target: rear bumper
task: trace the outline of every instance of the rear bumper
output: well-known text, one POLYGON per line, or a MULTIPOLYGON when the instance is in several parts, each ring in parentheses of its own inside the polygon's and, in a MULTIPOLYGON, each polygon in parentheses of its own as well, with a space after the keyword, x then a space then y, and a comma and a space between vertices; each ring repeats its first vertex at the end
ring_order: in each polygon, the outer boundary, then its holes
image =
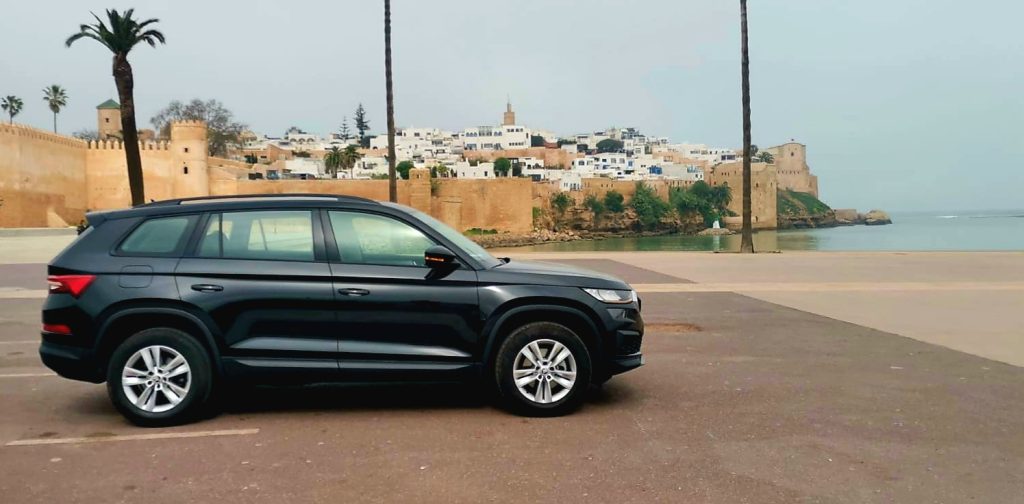
POLYGON ((103 371, 99 369, 92 349, 58 344, 44 341, 39 348, 39 354, 44 364, 59 375, 66 378, 94 383, 101 383, 106 380, 103 371))
POLYGON ((644 359, 643 354, 639 352, 631 355, 621 356, 617 356, 612 359, 609 365, 609 375, 614 375, 623 373, 630 370, 638 368, 644 364, 644 359))

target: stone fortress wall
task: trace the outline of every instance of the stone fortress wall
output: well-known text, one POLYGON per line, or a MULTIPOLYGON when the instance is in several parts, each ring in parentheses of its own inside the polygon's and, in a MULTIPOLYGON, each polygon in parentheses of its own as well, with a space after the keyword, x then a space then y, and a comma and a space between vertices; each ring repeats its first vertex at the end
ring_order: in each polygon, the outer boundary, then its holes
MULTIPOLYGON (((84 141, 20 125, 0 125, 0 227, 58 227, 78 224, 88 211, 124 208, 131 205, 123 143, 118 140, 84 141)), ((196 196, 289 193, 322 193, 359 196, 377 200, 388 200, 387 180, 247 180, 254 167, 242 162, 208 156, 206 126, 202 122, 174 122, 169 142, 140 142, 147 201, 196 196)), ((476 228, 522 233, 532 230, 533 208, 549 209, 552 194, 560 190, 557 183, 538 182, 520 178, 490 179, 430 179, 428 170, 413 170, 410 180, 398 180, 399 202, 428 213, 461 231, 476 228)), ((802 145, 796 144, 789 164, 780 163, 785 156, 776 156, 778 165, 754 164, 754 228, 767 229, 777 225, 775 188, 784 186, 778 169, 798 171, 802 167, 810 178, 796 189, 817 194, 817 181, 806 169, 802 145)), ((629 200, 635 191, 636 182, 596 178, 583 180, 583 190, 568 193, 580 204, 588 194, 601 198, 612 188, 629 200)), ((736 189, 730 209, 740 214, 741 163, 736 162, 709 168, 705 177, 710 185, 726 184, 736 189)), ((683 181, 656 180, 646 182, 666 201, 671 187, 691 184, 683 181)), ((525 149, 523 154, 540 158, 544 153, 539 149, 525 149)), ((551 161, 564 161, 565 151, 555 150, 551 161)), ((725 220, 729 227, 738 226, 738 217, 725 220)), ((792 181, 802 180, 794 174, 792 181)))
POLYGON ((763 149, 773 155, 777 174, 779 188, 800 192, 810 193, 819 199, 818 178, 810 172, 810 168, 807 163, 806 146, 799 143, 791 142, 779 146, 763 149))

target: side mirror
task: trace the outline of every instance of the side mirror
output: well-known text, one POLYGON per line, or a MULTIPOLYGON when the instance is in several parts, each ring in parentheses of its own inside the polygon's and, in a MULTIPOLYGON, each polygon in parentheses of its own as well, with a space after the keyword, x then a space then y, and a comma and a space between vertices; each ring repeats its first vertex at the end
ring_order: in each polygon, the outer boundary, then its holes
POLYGON ((424 255, 425 263, 427 266, 435 268, 440 267, 447 267, 456 264, 456 257, 454 253, 446 247, 438 245, 434 245, 426 249, 424 255))

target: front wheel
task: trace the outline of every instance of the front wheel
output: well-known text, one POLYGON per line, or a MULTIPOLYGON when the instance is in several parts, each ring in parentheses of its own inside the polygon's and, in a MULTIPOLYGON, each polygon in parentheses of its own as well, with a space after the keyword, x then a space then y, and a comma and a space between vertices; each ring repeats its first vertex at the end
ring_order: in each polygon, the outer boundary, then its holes
POLYGON ((558 416, 574 411, 582 404, 591 380, 591 360, 586 345, 573 331, 559 324, 548 322, 535 322, 523 326, 513 331, 500 347, 495 368, 495 377, 499 391, 507 404, 515 411, 529 416, 558 416))
POLYGON ((108 393, 115 407, 130 421, 138 425, 150 427, 175 425, 185 423, 197 418, 210 394, 212 386, 211 366, 209 357, 203 348, 194 338, 178 330, 169 328, 154 328, 142 331, 130 337, 115 349, 109 361, 107 379, 108 393))

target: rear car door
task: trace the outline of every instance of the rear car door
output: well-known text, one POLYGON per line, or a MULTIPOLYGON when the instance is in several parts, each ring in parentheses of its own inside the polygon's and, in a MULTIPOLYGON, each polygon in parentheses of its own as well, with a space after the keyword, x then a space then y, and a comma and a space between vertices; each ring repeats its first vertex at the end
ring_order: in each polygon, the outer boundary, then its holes
POLYGON ((332 379, 337 377, 337 342, 332 333, 334 325, 334 299, 330 270, 324 250, 320 222, 317 211, 308 209, 287 209, 231 211, 208 214, 192 254, 180 261, 176 271, 176 280, 182 300, 196 306, 209 317, 219 332, 220 349, 226 372, 237 375, 270 375, 275 378, 332 379))
POLYGON ((464 265, 441 274, 425 265, 424 251, 438 242, 411 221, 380 213, 350 210, 325 210, 324 227, 336 300, 335 307, 341 373, 347 379, 383 379, 425 376, 454 378, 473 368, 479 321, 476 271, 464 265))

